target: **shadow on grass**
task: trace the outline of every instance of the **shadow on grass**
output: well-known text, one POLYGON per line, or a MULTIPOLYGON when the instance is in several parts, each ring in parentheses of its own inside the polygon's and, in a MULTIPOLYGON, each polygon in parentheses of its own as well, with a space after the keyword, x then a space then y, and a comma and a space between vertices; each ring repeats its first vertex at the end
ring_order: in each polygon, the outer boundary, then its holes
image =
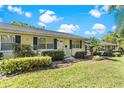
POLYGON ((118 59, 114 59, 110 57, 106 57, 103 59, 114 61, 120 61, 118 59))

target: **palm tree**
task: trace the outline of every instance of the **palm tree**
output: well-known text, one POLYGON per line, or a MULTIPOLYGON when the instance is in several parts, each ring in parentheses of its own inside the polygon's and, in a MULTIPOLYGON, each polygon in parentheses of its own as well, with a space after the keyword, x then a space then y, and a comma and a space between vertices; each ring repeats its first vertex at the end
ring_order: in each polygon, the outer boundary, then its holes
POLYGON ((110 5, 109 8, 110 13, 112 11, 116 12, 115 13, 115 18, 116 20, 115 21, 117 25, 116 31, 120 34, 121 37, 124 37, 124 6, 122 5, 110 5))
POLYGON ((110 36, 112 36, 114 41, 115 41, 118 46, 119 47, 117 48, 122 47, 124 48, 124 41, 123 43, 124 39, 124 6, 122 5, 110 5, 109 8, 110 13, 112 11, 116 12, 115 13, 115 21, 117 25, 116 32, 110 34, 110 36))

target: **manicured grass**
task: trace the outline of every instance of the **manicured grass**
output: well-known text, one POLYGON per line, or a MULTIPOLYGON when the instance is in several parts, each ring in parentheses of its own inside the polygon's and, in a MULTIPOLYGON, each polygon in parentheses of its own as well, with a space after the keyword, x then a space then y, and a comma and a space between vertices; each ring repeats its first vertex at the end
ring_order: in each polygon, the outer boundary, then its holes
MULTIPOLYGON (((69 87, 73 88, 78 87, 76 88, 84 87, 82 88, 91 87, 105 87, 103 88, 110 87, 124 87, 124 62, 107 60, 102 60, 104 61, 91 62, 93 61, 85 61, 73 64, 74 65, 64 68, 56 69, 42 70, 34 72, 26 73, 27 74, 16 75, 18 76, 2 79, 0 79, 0 87, 20 87, 20 88, 24 87, 37 88, 37 87, 41 88, 53 88, 60 87, 65 88, 69 87)), ((124 57, 121 57, 122 60, 124 57)), ((117 59, 119 59, 118 57, 117 59)))

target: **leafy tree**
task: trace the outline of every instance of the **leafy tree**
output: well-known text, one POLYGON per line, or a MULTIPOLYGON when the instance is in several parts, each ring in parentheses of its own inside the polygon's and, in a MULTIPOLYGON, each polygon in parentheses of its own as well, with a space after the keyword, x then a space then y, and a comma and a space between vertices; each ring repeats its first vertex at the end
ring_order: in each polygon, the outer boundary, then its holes
POLYGON ((117 46, 118 50, 119 48, 124 46, 124 41, 123 43, 124 39, 124 38, 120 36, 121 35, 117 32, 112 32, 107 35, 103 37, 103 39, 104 41, 117 44, 118 48, 117 46))
POLYGON ((94 51, 93 50, 94 47, 99 47, 99 40, 95 38, 90 38, 90 50, 92 56, 94 51))
POLYGON ((94 47, 98 46, 99 44, 99 40, 95 38, 90 38, 90 42, 91 44, 90 45, 94 47))

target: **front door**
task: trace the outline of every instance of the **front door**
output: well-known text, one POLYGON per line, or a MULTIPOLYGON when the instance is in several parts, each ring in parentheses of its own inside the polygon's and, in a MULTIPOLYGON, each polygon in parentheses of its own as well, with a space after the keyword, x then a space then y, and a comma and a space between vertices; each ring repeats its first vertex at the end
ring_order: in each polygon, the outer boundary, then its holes
POLYGON ((58 49, 64 51, 64 40, 63 39, 59 39, 57 45, 58 43, 57 47, 58 45, 58 49))
POLYGON ((69 39, 65 39, 64 42, 64 51, 66 56, 71 56, 71 50, 69 44, 70 46, 70 40, 69 39))
POLYGON ((71 56, 71 51, 69 45, 70 43, 68 39, 59 39, 57 45, 58 43, 58 49, 64 51, 65 55, 67 56, 71 56))

